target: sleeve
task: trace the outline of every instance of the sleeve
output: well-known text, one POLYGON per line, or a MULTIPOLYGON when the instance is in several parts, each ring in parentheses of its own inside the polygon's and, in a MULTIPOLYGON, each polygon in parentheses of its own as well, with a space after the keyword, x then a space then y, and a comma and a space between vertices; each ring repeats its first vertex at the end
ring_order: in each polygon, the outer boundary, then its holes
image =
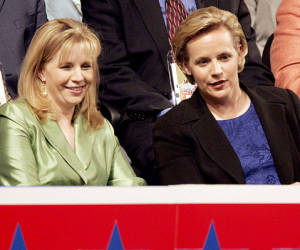
POLYGON ((271 66, 275 79, 275 85, 282 88, 287 88, 293 90, 300 98, 300 77, 299 73, 300 59, 300 32, 299 34, 300 26, 300 1, 296 0, 283 0, 278 9, 276 17, 277 21, 277 27, 274 33, 274 39, 272 43, 270 55, 271 59, 271 66))
POLYGON ((44 0, 38 0, 37 8, 36 13, 36 29, 37 29, 42 26, 46 21, 47 23, 47 18, 45 4, 44 0))
POLYGON ((251 26, 251 19, 248 8, 243 0, 241 0, 240 3, 237 15, 239 21, 242 27, 247 41, 248 47, 248 53, 246 59, 244 70, 240 74, 240 78, 241 82, 252 84, 270 85, 274 85, 274 79, 272 74, 270 70, 262 63, 261 56, 257 47, 256 42, 256 37, 254 29, 251 26))
POLYGON ((193 143, 181 131, 180 127, 166 122, 159 119, 157 123, 155 124, 153 132, 154 134, 154 147, 156 163, 155 173, 159 185, 165 185, 182 184, 201 183, 205 183, 204 179, 201 175, 195 159, 194 151, 192 147, 193 143))
POLYGON ((136 176, 128 161, 128 157, 125 152, 121 147, 116 136, 114 134, 112 126, 106 121, 107 124, 109 124, 110 132, 111 130, 110 136, 113 138, 114 142, 114 147, 111 167, 109 176, 108 185, 117 186, 133 186, 146 185, 146 182, 141 178, 136 176))
POLYGON ((17 119, 13 119, 4 115, 0 115, 0 181, 0 185, 39 185, 39 182, 36 162, 30 140, 30 134, 24 125, 15 121, 17 119))
MULTIPOLYGON (((26 29, 27 30, 24 29, 24 55, 21 56, 24 57, 27 50, 34 35, 38 28, 40 28, 47 20, 45 5, 44 0, 35 0, 34 2, 33 0, 31 5, 27 7, 27 11, 32 13, 32 19, 34 20, 31 20, 33 25, 30 25, 30 28, 26 29)), ((28 20, 24 18, 24 22, 28 22, 28 20)))
MULTIPOLYGON (((101 85, 104 90, 105 96, 100 96, 100 100, 108 99, 110 104, 119 103, 119 109, 126 110, 136 110, 146 112, 158 112, 166 108, 171 107, 170 101, 156 89, 149 84, 138 74, 131 61, 134 60, 142 60, 141 56, 136 55, 134 59, 128 50, 129 45, 124 34, 124 24, 125 20, 122 19, 122 14, 119 6, 115 0, 86 0, 82 2, 83 21, 85 22, 99 34, 103 49, 100 59, 101 85)), ((132 34, 132 36, 137 36, 140 34, 132 34)))
POLYGON ((262 54, 266 43, 268 38, 272 34, 275 27, 276 27, 275 14, 272 13, 272 4, 274 5, 273 3, 269 3, 269 1, 264 0, 260 1, 254 0, 245 0, 245 2, 248 8, 250 13, 252 26, 255 30, 256 34, 256 43, 258 48, 260 52, 260 54, 262 54), (264 23, 264 25, 261 24, 264 23))
POLYGON ((288 90, 289 95, 291 100, 292 106, 290 110, 291 111, 293 112, 293 117, 295 117, 295 123, 294 121, 295 126, 292 130, 294 134, 294 136, 293 136, 297 144, 299 155, 300 153, 300 100, 298 96, 292 91, 288 90))
POLYGON ((291 90, 287 90, 289 99, 288 103, 287 112, 288 113, 286 126, 288 126, 291 134, 290 135, 291 142, 290 143, 290 152, 293 156, 293 161, 295 180, 293 181, 299 182, 300 180, 300 100, 298 96, 292 91, 291 90))

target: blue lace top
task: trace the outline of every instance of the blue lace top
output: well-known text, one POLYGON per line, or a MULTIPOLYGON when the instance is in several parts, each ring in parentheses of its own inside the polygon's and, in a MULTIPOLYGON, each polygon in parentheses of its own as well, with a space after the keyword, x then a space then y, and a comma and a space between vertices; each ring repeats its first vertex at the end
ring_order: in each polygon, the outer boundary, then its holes
POLYGON ((227 120, 217 120, 224 132, 239 158, 243 169, 246 184, 280 184, 280 182, 271 153, 270 148, 260 121, 257 115, 253 104, 251 103, 249 109, 242 115, 236 118, 227 120))

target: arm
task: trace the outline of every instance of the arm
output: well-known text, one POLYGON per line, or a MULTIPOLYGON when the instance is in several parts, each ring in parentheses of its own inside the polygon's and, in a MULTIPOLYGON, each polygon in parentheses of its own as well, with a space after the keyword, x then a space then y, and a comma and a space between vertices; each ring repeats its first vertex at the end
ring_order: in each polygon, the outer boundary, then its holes
POLYGON ((164 122, 164 117, 159 119, 157 123, 155 124, 153 132, 154 136, 154 148, 156 160, 156 173, 159 184, 164 185, 182 184, 201 183, 205 183, 204 179, 201 175, 195 159, 196 159, 194 154, 193 145, 192 141, 189 141, 187 137, 183 135, 179 126, 173 125, 177 123, 175 121, 174 124, 164 122))
POLYGON ((244 70, 240 74, 241 82, 252 84, 274 85, 274 79, 272 74, 268 68, 264 66, 261 60, 261 56, 257 47, 256 42, 256 37, 255 32, 251 26, 251 18, 247 7, 243 0, 241 0, 240 3, 237 15, 239 21, 243 29, 248 45, 248 54, 246 57, 246 61, 244 70))
POLYGON ((33 16, 27 17, 28 20, 24 20, 24 22, 30 22, 34 23, 34 25, 30 25, 30 29, 28 26, 27 30, 24 30, 24 49, 25 47, 24 53, 24 57, 26 52, 26 51, 37 29, 41 27, 47 20, 45 5, 44 0, 34 0, 36 1, 32 1, 31 5, 27 7, 26 11, 31 12, 32 12, 33 16))
POLYGON ((114 146, 112 160, 110 168, 109 180, 107 185, 118 186, 131 186, 146 185, 146 182, 141 178, 137 177, 128 162, 128 158, 123 151, 119 143, 117 138, 114 135, 113 129, 111 125, 106 121, 108 125, 110 130, 110 134, 109 135, 113 141, 114 146))
MULTIPOLYGON (((5 115, 1 114, 0 119, 0 185, 39 185, 39 181, 38 176, 36 163, 31 144, 30 140, 31 136, 30 136, 29 132, 23 124, 15 121, 15 117, 9 117, 5 115)), ((13 111, 8 111, 8 113, 13 111)))
POLYGON ((300 61, 300 32, 299 34, 300 26, 300 2, 297 0, 283 0, 281 4, 278 9, 276 16, 278 25, 274 33, 274 39, 272 43, 270 55, 271 57, 271 65, 272 71, 276 80, 275 85, 282 88, 287 88, 293 90, 300 98, 300 77, 299 73, 300 61))
POLYGON ((148 33, 135 6, 129 1, 103 0, 86 0, 82 2, 83 20, 86 22, 98 33, 102 43, 103 50, 100 59, 101 83, 103 90, 103 95, 100 99, 110 103, 117 105, 117 109, 126 111, 131 110, 135 110, 147 112, 158 112, 170 106, 169 97, 165 96, 158 90, 162 85, 167 86, 169 91, 169 80, 166 72, 161 63, 161 58, 156 46, 151 38, 148 39, 148 33))

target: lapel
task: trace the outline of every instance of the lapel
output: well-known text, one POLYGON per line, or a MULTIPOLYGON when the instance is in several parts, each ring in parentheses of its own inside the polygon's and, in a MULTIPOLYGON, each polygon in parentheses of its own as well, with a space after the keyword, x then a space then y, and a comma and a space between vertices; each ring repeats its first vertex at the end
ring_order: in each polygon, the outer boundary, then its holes
POLYGON ((237 183, 245 183, 244 177, 241 164, 239 159, 223 131, 213 116, 209 111, 198 90, 197 89, 190 100, 190 106, 186 106, 185 114, 184 118, 184 122, 190 122, 191 124, 192 133, 194 134, 202 148, 216 165, 221 168, 236 180, 237 183))
POLYGON ((168 40, 168 36, 166 28, 161 11, 160 5, 158 0, 134 0, 135 3, 147 28, 150 33, 160 52, 161 60, 162 60, 166 70, 168 71, 167 59, 166 55, 170 49, 170 45, 168 40), (153 16, 153 13, 157 13, 156 16, 153 16))
MULTIPOLYGON (((193 95, 189 101, 188 99, 189 104, 185 108, 185 114, 183 119, 183 123, 191 123, 192 132, 196 137, 202 148, 207 154, 216 164, 230 175, 239 183, 245 183, 244 180, 241 164, 237 156, 222 130, 212 115, 209 111, 198 90, 193 95)), ((254 106, 263 128, 270 147, 275 164, 281 183, 291 183, 294 179, 293 163, 292 158, 292 153, 290 152, 289 143, 288 121, 286 119, 286 103, 271 95, 266 95, 262 92, 258 94, 259 89, 255 91, 241 84, 242 89, 248 94, 254 106)))
POLYGON ((256 111, 259 117, 267 139, 270 147, 277 171, 281 181, 281 183, 289 183, 294 180, 294 176, 292 156, 289 146, 288 129, 288 122, 286 119, 286 103, 280 99, 280 100, 275 98, 269 99, 271 98, 266 99, 263 95, 259 95, 254 91, 250 88, 243 85, 240 86, 246 91, 253 103, 256 111))
POLYGON ((0 0, 0 12, 4 4, 5 0, 0 0))
POLYGON ((76 119, 74 123, 75 133, 75 142, 76 154, 72 149, 61 130, 56 121, 50 119, 45 123, 40 126, 45 136, 48 141, 57 151, 73 170, 82 178, 85 183, 87 183, 87 179, 84 170, 86 169, 91 158, 91 150, 94 141, 93 134, 86 131, 84 131, 84 127, 83 118, 79 115, 76 119))
POLYGON ((85 120, 82 115, 80 115, 75 119, 74 123, 75 133, 75 142, 76 154, 79 159, 82 163, 85 169, 87 168, 91 160, 92 154, 93 149, 96 136, 96 133, 88 130, 85 120))

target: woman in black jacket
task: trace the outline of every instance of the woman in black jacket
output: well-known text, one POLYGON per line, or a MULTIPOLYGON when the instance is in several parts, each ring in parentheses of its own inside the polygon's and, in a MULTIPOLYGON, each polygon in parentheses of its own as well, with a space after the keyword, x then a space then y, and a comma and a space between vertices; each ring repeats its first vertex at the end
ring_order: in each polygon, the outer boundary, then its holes
POLYGON ((245 85, 240 82, 238 74, 243 70, 247 48, 247 43, 241 27, 236 17, 229 12, 223 11, 213 7, 194 11, 180 26, 173 40, 173 44, 176 60, 190 81, 196 83, 198 88, 190 99, 183 102, 171 110, 156 123, 154 130, 154 145, 156 157, 159 184, 208 183, 215 184, 219 183, 262 184, 290 184, 300 180, 300 102, 298 98, 293 92, 269 86, 245 85))

